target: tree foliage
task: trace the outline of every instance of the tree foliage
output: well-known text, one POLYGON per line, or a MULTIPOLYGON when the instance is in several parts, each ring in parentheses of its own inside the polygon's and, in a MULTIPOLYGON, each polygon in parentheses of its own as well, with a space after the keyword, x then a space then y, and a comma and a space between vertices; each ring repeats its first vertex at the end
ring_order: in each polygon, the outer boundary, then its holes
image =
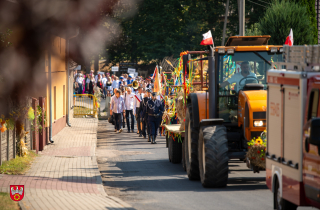
POLYGON ((305 7, 311 23, 311 27, 313 36, 313 40, 312 44, 318 44, 318 34, 317 23, 315 7, 315 0, 293 0, 293 1, 301 6, 303 6, 305 7))
POLYGON ((290 27, 293 29, 294 45, 312 44, 314 40, 313 31, 311 25, 310 18, 307 13, 306 7, 301 7, 300 5, 293 2, 285 1, 280 1, 276 0, 266 11, 264 16, 261 19, 259 23, 260 27, 259 28, 262 34, 272 35, 270 40, 268 44, 283 44, 290 31, 290 27))
POLYGON ((249 28, 246 29, 245 35, 248 36, 253 36, 262 35, 261 31, 259 30, 259 26, 260 27, 258 23, 254 23, 256 24, 252 24, 249 28))
MULTIPOLYGON (((179 57, 180 52, 188 50, 205 50, 205 47, 199 45, 202 39, 202 35, 211 29, 215 46, 221 45, 225 10, 226 0, 143 0, 133 6, 138 10, 133 18, 128 18, 116 17, 121 24, 122 30, 118 40, 105 50, 101 56, 107 58, 107 64, 112 63, 116 63, 125 61, 136 62, 142 61, 146 63, 153 62, 158 62, 167 56, 179 57)), ((264 0, 265 3, 258 5, 251 1, 246 1, 246 10, 247 26, 250 27, 262 17, 266 10, 266 6, 270 4, 272 0, 264 0)), ((228 21, 226 33, 226 37, 237 35, 239 34, 239 27, 238 7, 237 0, 230 0, 229 9, 228 21)))

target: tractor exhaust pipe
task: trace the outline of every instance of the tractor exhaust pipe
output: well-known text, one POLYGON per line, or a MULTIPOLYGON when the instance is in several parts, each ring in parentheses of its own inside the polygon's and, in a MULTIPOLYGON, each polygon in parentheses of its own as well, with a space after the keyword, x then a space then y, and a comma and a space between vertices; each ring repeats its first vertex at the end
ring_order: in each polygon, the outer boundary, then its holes
POLYGON ((214 48, 211 46, 207 46, 209 47, 208 62, 209 83, 208 92, 209 90, 209 119, 216 118, 217 118, 216 113, 217 108, 216 105, 217 104, 215 100, 216 87, 215 82, 215 67, 214 52, 214 48))

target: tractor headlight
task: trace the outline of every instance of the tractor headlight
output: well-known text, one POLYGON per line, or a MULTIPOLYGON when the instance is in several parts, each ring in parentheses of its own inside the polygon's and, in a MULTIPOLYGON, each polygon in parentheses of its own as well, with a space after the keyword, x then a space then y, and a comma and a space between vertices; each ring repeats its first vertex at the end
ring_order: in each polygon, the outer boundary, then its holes
POLYGON ((264 126, 264 122, 262 121, 254 121, 254 127, 263 127, 264 126))

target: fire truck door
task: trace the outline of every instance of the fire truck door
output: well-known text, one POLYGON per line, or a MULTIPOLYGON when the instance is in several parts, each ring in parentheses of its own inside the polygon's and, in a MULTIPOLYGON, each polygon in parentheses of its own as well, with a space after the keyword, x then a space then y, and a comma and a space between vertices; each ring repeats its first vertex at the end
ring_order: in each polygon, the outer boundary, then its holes
POLYGON ((317 145, 313 145, 308 142, 310 124, 310 120, 313 118, 320 117, 319 100, 319 88, 314 88, 310 90, 308 102, 306 106, 307 111, 306 122, 303 129, 303 154, 304 152, 303 159, 303 179, 305 190, 306 197, 315 201, 320 201, 319 194, 320 196, 320 181, 319 176, 320 162, 319 149, 317 145))

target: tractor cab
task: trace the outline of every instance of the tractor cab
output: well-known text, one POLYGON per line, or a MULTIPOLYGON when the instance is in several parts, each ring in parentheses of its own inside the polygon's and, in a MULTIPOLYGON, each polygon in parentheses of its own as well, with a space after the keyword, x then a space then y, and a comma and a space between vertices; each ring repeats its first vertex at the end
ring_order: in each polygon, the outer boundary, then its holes
POLYGON ((261 51, 257 51, 255 46, 247 47, 232 47, 218 47, 215 54, 217 70, 216 73, 216 84, 220 84, 217 89, 218 103, 217 117, 222 119, 227 123, 234 123, 238 124, 238 111, 242 111, 240 106, 238 110, 239 95, 243 95, 242 91, 251 91, 253 92, 249 95, 260 94, 266 95, 266 92, 256 93, 260 90, 266 90, 267 84, 266 76, 267 70, 271 69, 272 62, 282 62, 282 56, 281 47, 273 46, 264 46, 264 49, 258 48, 261 51))

